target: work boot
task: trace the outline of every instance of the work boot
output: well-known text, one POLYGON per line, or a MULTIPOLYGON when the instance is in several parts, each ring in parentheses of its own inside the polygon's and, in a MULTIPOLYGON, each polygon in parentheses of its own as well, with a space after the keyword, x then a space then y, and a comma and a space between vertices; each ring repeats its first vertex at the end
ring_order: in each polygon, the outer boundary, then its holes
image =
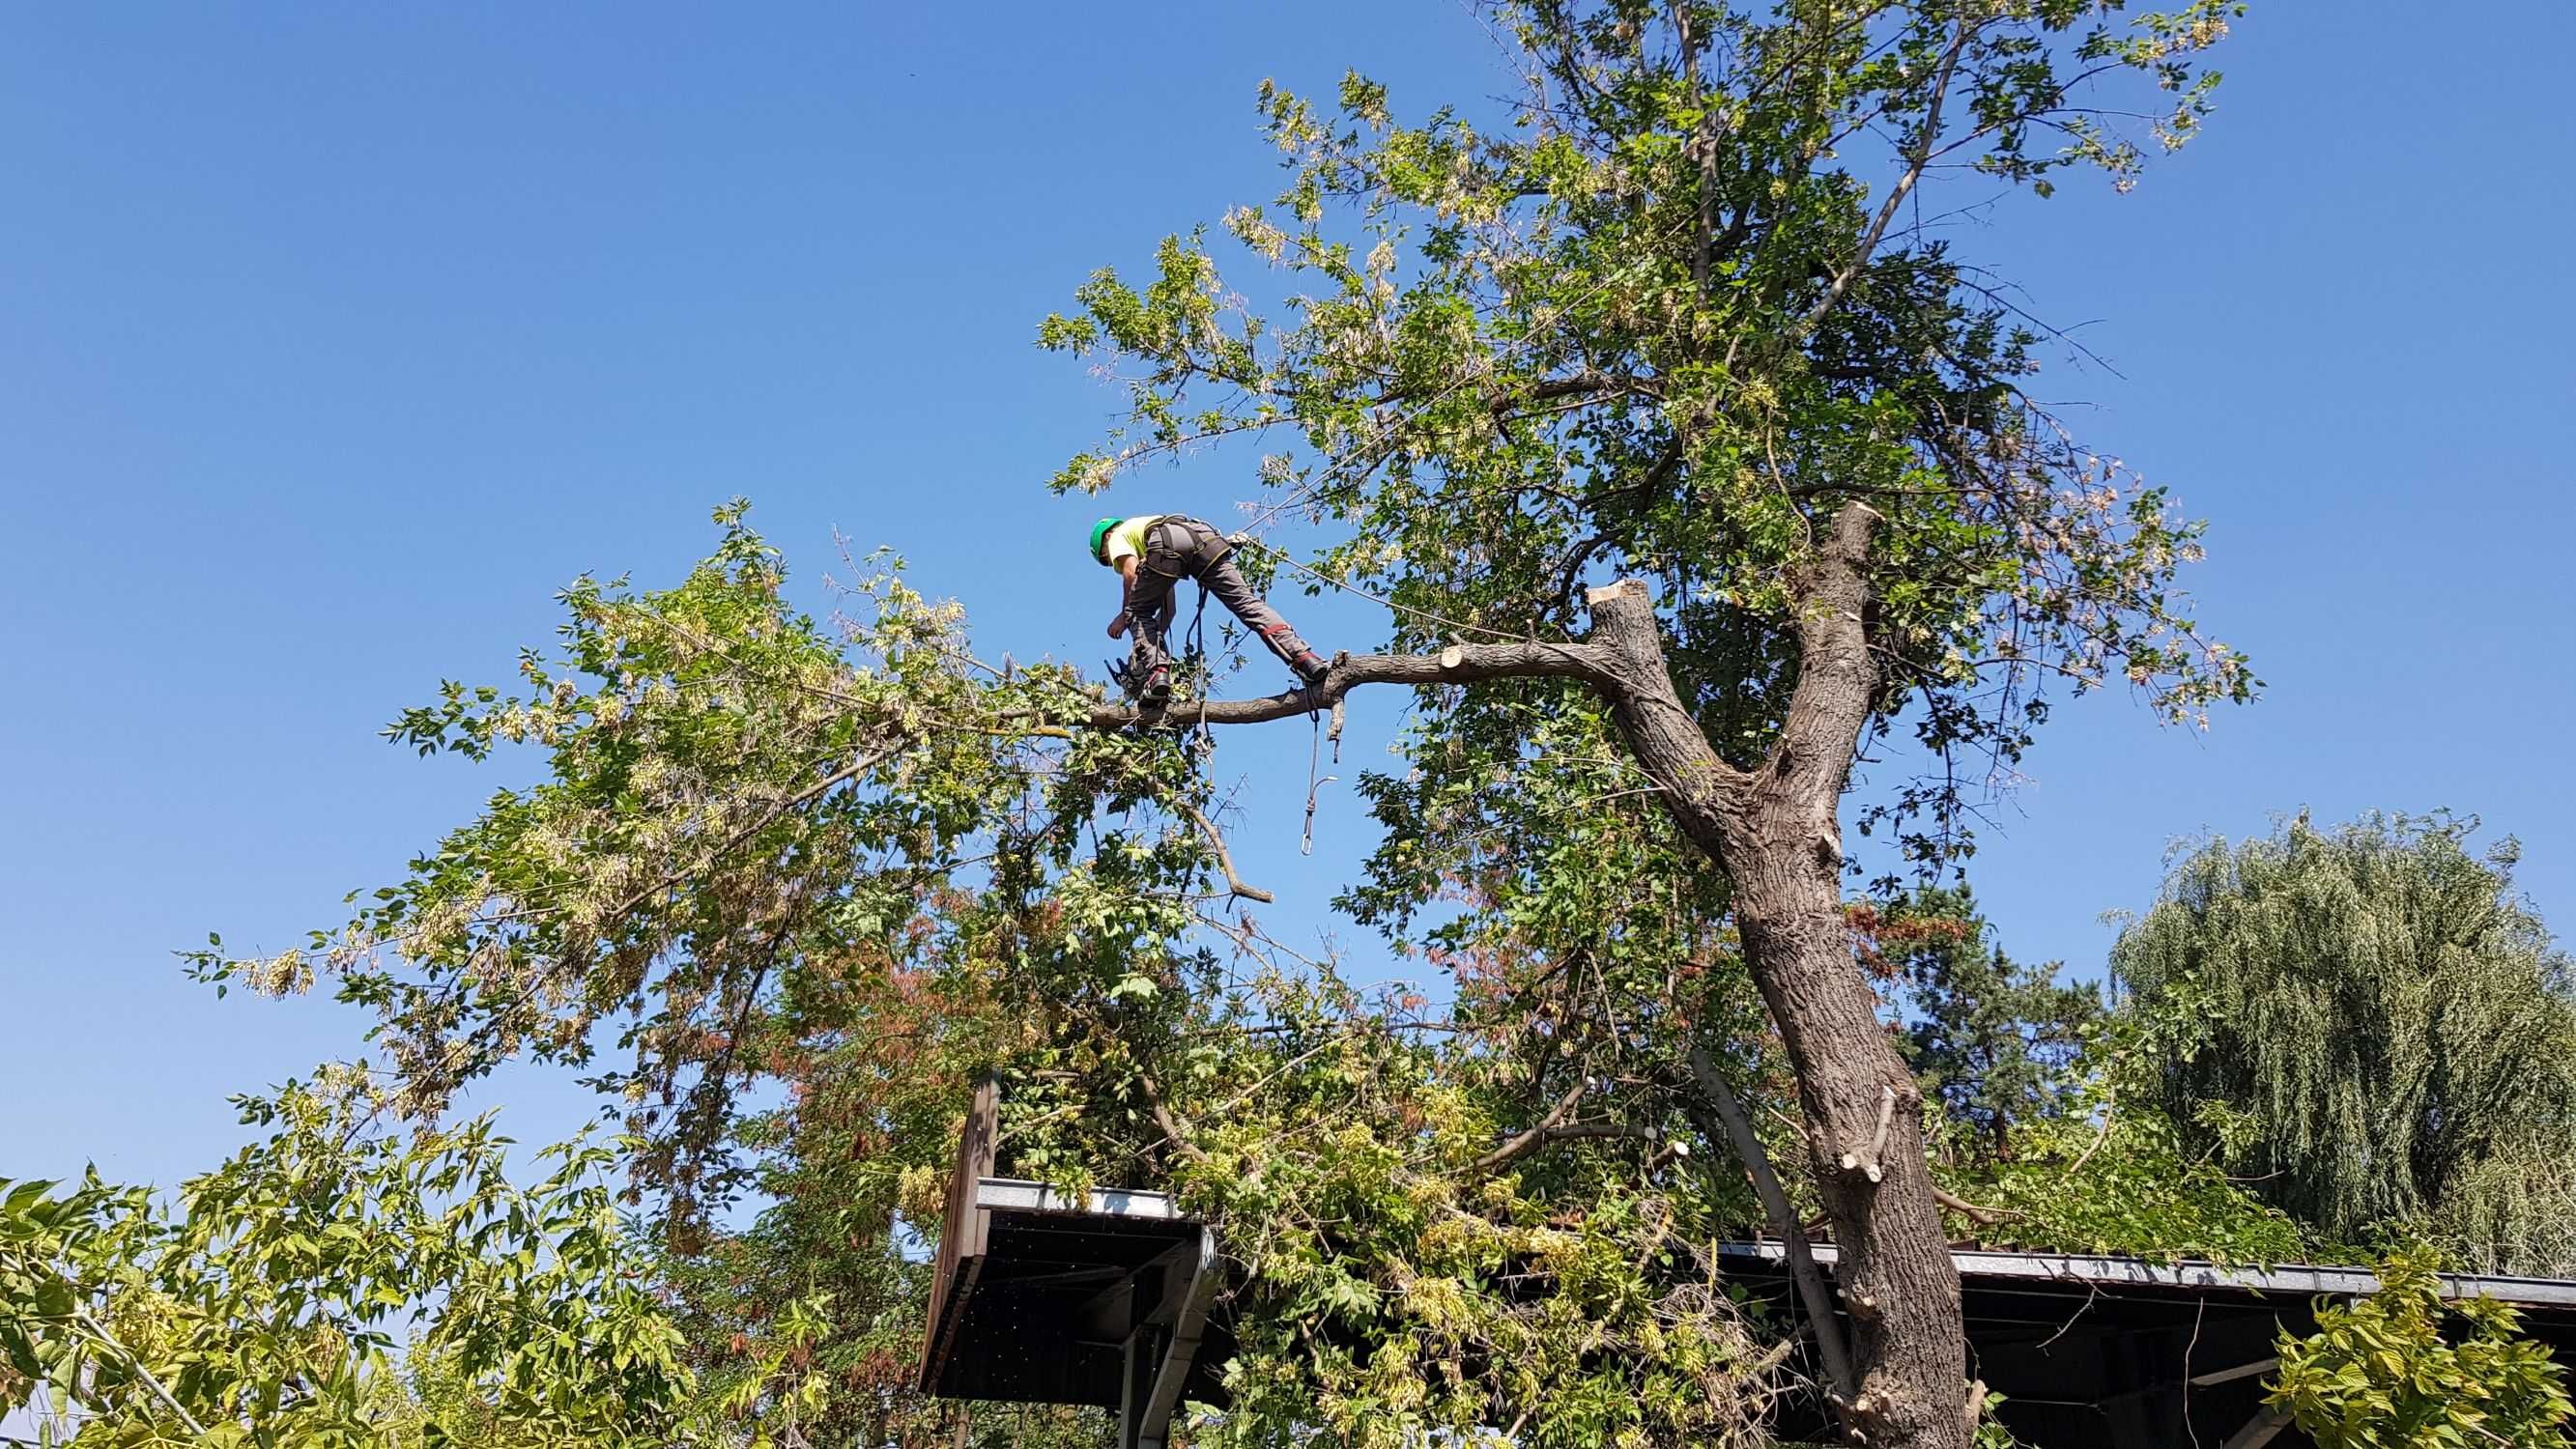
POLYGON ((1302 651, 1290 660, 1291 667, 1306 685, 1311 686, 1322 682, 1330 669, 1326 661, 1312 651, 1302 651))
POLYGON ((1159 664, 1152 667, 1142 678, 1135 693, 1140 706, 1149 709, 1159 708, 1168 702, 1172 691, 1170 665, 1159 664))

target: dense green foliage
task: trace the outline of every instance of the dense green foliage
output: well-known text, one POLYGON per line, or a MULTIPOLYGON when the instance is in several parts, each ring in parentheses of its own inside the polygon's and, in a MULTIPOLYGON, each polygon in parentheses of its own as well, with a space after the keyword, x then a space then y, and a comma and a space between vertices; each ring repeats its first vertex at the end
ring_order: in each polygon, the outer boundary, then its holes
POLYGON ((502 1175, 503 1140, 481 1119, 402 1140, 365 1133, 343 1099, 292 1086, 272 1098, 245 1100, 245 1118, 275 1132, 182 1188, 174 1205, 102 1184, 0 1183, 0 1409, 26 1406, 46 1436, 82 1446, 196 1443, 278 1449, 328 1449, 396 1443, 595 1446, 660 1445, 684 1440, 696 1385, 681 1361, 682 1345, 613 1206, 605 1147, 556 1148, 548 1177, 523 1189, 502 1175))
POLYGON ((2433 1234, 2475 1266, 2541 1273, 2576 1271, 2566 1209, 2576 1151, 2576 979, 2536 918, 2512 892, 2510 842, 2478 859, 2463 844, 2475 822, 2376 816, 2330 831, 2297 819, 2266 840, 2204 843, 2177 862, 2159 903, 2121 935, 2113 966, 2145 1012, 2171 1021, 2143 1087, 2149 1101, 2186 1129, 2187 1138, 2329 1242, 2358 1241, 2385 1224, 2433 1234))
POLYGON ((2576 1410, 2566 1388, 2566 1371, 2543 1346, 2518 1335, 2519 1314, 2509 1306, 2483 1299, 2443 1299, 2432 1252, 2418 1250, 2395 1254, 2377 1265, 2383 1291, 2352 1303, 2320 1303, 2317 1333, 2303 1340, 2284 1334, 2269 1403, 2291 1413, 2298 1428, 2323 1449, 2462 1449, 2479 1444, 2517 1449, 2551 1449, 2566 1443, 2565 1426, 2576 1410))
POLYGON ((2017 963, 2006 954, 1966 888, 1924 888, 1870 916, 1870 939, 1887 972, 1901 982, 1908 1011, 1903 1041, 1908 1059, 1923 1079, 1925 1094, 1957 1128, 1983 1136, 1993 1157, 2013 1157, 2015 1128, 2026 1121, 2066 1116, 2078 1056, 2102 1023, 2098 993, 2057 981, 2057 966, 2017 963))
MULTIPOLYGON (((1541 1442, 1608 1443, 1631 1431, 1741 1442, 1789 1373, 1778 1347, 1711 1278, 1699 1249, 1743 1217, 1741 1187, 1710 1188, 1676 1109, 1609 1084, 1638 1058, 1582 1005, 1604 988, 1594 968, 1566 970, 1519 1009, 1478 989, 1481 1017, 1427 1018, 1422 999, 1352 993, 1331 966, 1283 952, 1213 890, 1206 840, 1181 807, 1215 805, 1171 739, 1063 728, 1088 702, 1060 672, 995 677, 967 655, 957 616, 878 576, 844 640, 783 604, 776 558, 728 512, 719 552, 672 591, 573 588, 561 658, 528 658, 524 696, 460 689, 396 727, 406 741, 478 755, 515 738, 545 745, 552 777, 458 832, 312 957, 200 961, 209 976, 292 990, 317 961, 346 996, 381 1006, 406 1073, 381 1084, 385 1109, 426 1119, 456 1081, 510 1049, 583 1061, 612 1029, 638 1054, 635 1068, 602 1074, 629 1105, 639 1186, 676 1210, 662 1223, 695 1365, 712 1380, 783 1355, 829 1381, 832 1397, 808 1423, 816 1438, 944 1434, 952 1412, 909 1393, 923 1279, 904 1242, 932 1229, 969 1082, 987 1070, 1007 1077, 1004 1170, 1058 1181, 1164 1184, 1218 1225, 1244 1278, 1229 1441, 1268 1443, 1322 1413, 1354 1441, 1520 1420, 1541 1442), (710 1235, 702 1210, 750 1181, 776 1201, 747 1234, 710 1235), (1521 1157, 1496 1158, 1497 1144, 1542 1122, 1583 1133, 1521 1157), (822 1331, 789 1339, 780 1303, 828 1294, 822 1331), (745 1114, 735 1094, 764 1077, 789 1087, 784 1106, 745 1114), (1566 1022, 1533 1037, 1533 1012, 1544 1007, 1566 1022)), ((1643 943, 1692 937, 1688 901, 1623 902, 1643 943)), ((1667 960, 1665 1012, 1737 977, 1667 960)), ((986 1424, 998 1441, 1039 1442, 1017 1415, 986 1424)))

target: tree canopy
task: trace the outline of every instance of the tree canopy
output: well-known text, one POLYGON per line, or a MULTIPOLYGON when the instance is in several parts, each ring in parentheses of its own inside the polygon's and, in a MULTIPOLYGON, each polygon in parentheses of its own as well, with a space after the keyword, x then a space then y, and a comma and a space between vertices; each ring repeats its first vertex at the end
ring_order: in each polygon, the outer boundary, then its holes
POLYGON ((2267 839, 2204 842, 2177 861, 2157 905, 2124 931, 2111 958, 2122 984, 2149 1010, 2170 1018, 2148 1086, 2153 1101, 2264 1196, 2332 1240, 2359 1241, 2380 1226, 2403 1225, 2444 1238, 2474 1264, 2542 1274, 2576 1271, 2566 1212, 2576 1131, 2576 983, 2569 962, 2512 887, 2513 842, 2473 856, 2465 843, 2476 820, 2375 815, 2332 829, 2296 817, 2267 839))
MULTIPOLYGON (((1243 434, 1265 443, 1263 520, 1308 517, 1346 525, 1301 575, 1385 597, 1395 645, 1569 638, 1587 577, 1650 578, 1675 690, 1726 762, 1755 765, 1780 737, 1800 666, 1801 583, 1847 502, 1873 513, 1873 728, 1908 722, 1936 755, 2016 759, 2045 713, 2040 679, 2132 683, 2175 719, 2252 690, 2242 656, 2199 635, 2172 593, 2175 565, 2198 556, 2198 528, 2171 515, 2166 496, 2031 401, 2046 333, 1923 218, 1946 187, 2050 190, 2071 171, 2099 168, 2126 190, 2153 147, 2171 150, 2197 131, 2218 76, 2199 65, 2243 6, 2214 0, 2118 22, 2115 7, 2085 3, 1685 5, 1537 1, 1494 9, 1518 47, 1524 94, 1491 125, 1444 106, 1407 125, 1384 87, 1353 74, 1330 106, 1265 85, 1263 107, 1289 176, 1275 200, 1223 218, 1242 260, 1288 287, 1273 315, 1248 300, 1201 234, 1166 238, 1148 283, 1102 269, 1040 339, 1111 363, 1133 403, 1126 425, 1057 475, 1057 488, 1099 491, 1129 469, 1243 434), (2129 77, 2154 98, 2140 137, 2123 138, 2087 96, 2129 77)), ((1528 742, 1527 690, 1485 689, 1426 715, 1417 805, 1528 742)), ((1924 855, 1948 849, 1971 774, 1931 778, 1880 806, 1924 855)))
POLYGON ((47 1440, 82 1446, 172 1444, 327 1449, 405 1442, 548 1446, 656 1446, 684 1439, 697 1390, 680 1338, 614 1205, 607 1146, 573 1144, 544 1153, 545 1179, 523 1188, 503 1175, 503 1139, 482 1119, 426 1131, 410 1142, 360 1132, 347 1072, 318 1090, 293 1084, 273 1097, 242 1099, 244 1119, 273 1133, 183 1186, 174 1205, 103 1183, 0 1182, 0 1410, 25 1407, 47 1440))

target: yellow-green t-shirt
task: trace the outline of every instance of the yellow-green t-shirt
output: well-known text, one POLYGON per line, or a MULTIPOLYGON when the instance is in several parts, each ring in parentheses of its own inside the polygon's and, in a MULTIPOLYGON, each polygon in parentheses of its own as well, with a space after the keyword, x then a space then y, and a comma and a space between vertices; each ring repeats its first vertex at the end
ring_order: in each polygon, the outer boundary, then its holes
POLYGON ((1110 530, 1105 538, 1103 548, 1106 564, 1114 568, 1122 557, 1135 556, 1140 558, 1146 546, 1146 535, 1153 527, 1164 519, 1167 515, 1142 515, 1125 519, 1110 530))

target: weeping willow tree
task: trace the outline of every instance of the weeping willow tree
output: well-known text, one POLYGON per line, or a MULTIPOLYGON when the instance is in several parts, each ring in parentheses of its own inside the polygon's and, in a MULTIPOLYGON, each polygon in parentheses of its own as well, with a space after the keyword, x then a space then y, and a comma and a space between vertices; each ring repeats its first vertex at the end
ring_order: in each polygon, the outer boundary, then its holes
POLYGON ((2438 1237, 2474 1266, 2560 1272, 2576 1265, 2576 1243, 2563 1209, 2576 1193, 2576 977, 2511 882, 2512 842, 2473 856, 2466 845, 2476 820, 2375 815, 2323 831, 2301 816, 2269 837, 2235 844, 2213 838, 2176 862, 2157 905, 2123 933, 2112 954, 2116 973, 2148 1015, 2176 1025, 2160 1037, 2148 1079, 2161 1107, 2272 1201, 2329 1240, 2350 1241, 2389 1224, 2438 1237))

